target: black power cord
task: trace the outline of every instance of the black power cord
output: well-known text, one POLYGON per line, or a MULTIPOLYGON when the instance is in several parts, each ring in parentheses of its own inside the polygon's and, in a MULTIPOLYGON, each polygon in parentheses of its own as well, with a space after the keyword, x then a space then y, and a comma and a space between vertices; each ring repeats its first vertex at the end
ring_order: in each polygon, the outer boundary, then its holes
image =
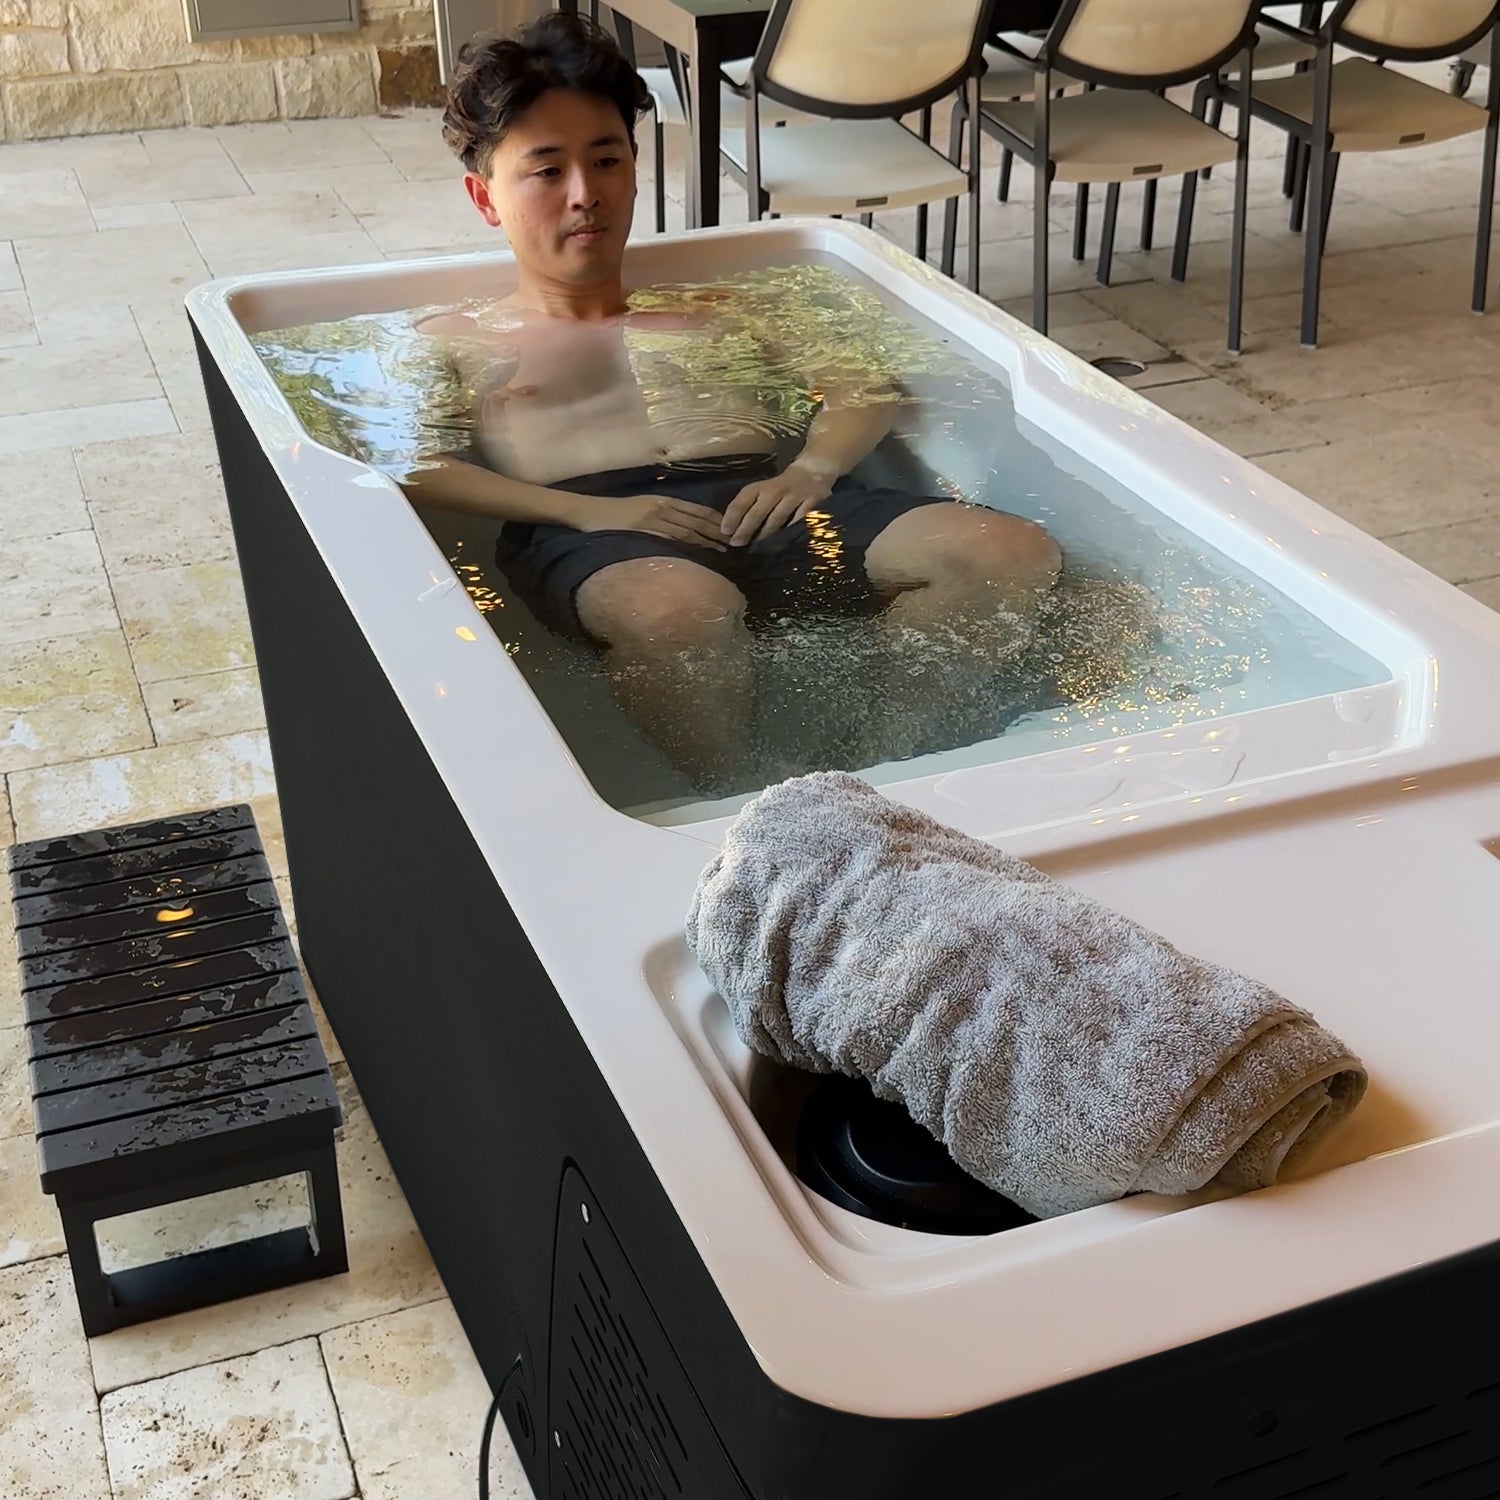
POLYGON ((484 1423, 479 1457, 478 1500, 489 1500, 490 1492, 489 1480, 491 1447, 494 1429, 503 1399, 512 1382, 523 1372, 523 1359, 518 1356, 503 1379, 494 1395, 484 1423))

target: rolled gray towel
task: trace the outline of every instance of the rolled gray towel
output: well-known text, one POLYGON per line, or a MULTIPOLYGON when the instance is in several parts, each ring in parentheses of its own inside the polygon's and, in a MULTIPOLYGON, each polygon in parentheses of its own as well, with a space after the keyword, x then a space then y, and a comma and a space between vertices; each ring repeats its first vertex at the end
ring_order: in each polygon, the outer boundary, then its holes
POLYGON ((1304 1011, 1253 980, 1178 952, 1168 941, 1000 850, 890 801, 853 775, 823 772, 774 785, 742 809, 698 884, 687 920, 687 940, 750 1048, 795 1068, 864 1076, 879 1096, 902 1102, 966 1171, 1037 1216, 1054 1216, 1143 1191, 1179 1196, 1217 1179, 1238 1190, 1265 1186, 1357 1104, 1368 1082, 1361 1062, 1304 1011))

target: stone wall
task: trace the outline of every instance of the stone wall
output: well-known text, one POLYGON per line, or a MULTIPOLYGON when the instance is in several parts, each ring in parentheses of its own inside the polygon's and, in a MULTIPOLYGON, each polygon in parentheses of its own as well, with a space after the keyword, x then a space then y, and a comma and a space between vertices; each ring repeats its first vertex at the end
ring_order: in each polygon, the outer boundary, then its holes
POLYGON ((179 126, 368 114, 384 108, 438 103, 440 94, 432 8, 414 0, 362 0, 362 26, 356 31, 190 43, 182 0, 0 0, 0 141, 179 126))

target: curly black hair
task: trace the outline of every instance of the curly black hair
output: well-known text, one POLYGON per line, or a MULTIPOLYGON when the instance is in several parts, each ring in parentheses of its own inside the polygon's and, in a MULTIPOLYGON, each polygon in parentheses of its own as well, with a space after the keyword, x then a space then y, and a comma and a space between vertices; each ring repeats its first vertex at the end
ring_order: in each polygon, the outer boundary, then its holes
POLYGON ((633 141, 636 121, 649 107, 649 95, 642 79, 603 28, 576 13, 550 12, 511 35, 481 34, 462 46, 448 90, 443 122, 443 138, 468 170, 489 177, 495 149, 515 119, 550 89, 567 89, 601 96, 615 104, 633 141))

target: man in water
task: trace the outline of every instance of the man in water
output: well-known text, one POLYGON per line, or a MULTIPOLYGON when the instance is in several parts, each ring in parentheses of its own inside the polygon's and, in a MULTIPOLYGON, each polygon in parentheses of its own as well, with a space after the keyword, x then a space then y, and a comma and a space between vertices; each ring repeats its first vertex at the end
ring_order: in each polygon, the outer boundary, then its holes
POLYGON ((412 474, 404 485, 413 500, 495 516, 503 521, 497 559, 511 586, 544 625, 602 648, 617 694, 642 729, 680 765, 711 781, 734 776, 746 753, 753 679, 747 616, 809 608, 878 615, 896 638, 958 639, 992 663, 1025 648, 1040 599, 1058 579, 1059 550, 1041 527, 982 506, 858 485, 846 478, 889 433, 895 408, 886 392, 820 380, 822 403, 792 461, 779 468, 765 416, 688 387, 675 392, 677 420, 648 405, 627 357, 627 339, 705 340, 720 337, 710 301, 685 312, 632 311, 622 284, 623 257, 636 199, 636 122, 649 103, 643 82, 604 32, 576 15, 552 13, 508 38, 475 39, 461 51, 444 119, 445 138, 463 163, 465 188, 484 221, 505 232, 517 261, 518 287, 498 308, 507 326, 498 334, 462 314, 439 315, 420 326, 429 333, 505 344, 512 358, 508 381, 482 393, 472 458, 446 457, 412 474))

